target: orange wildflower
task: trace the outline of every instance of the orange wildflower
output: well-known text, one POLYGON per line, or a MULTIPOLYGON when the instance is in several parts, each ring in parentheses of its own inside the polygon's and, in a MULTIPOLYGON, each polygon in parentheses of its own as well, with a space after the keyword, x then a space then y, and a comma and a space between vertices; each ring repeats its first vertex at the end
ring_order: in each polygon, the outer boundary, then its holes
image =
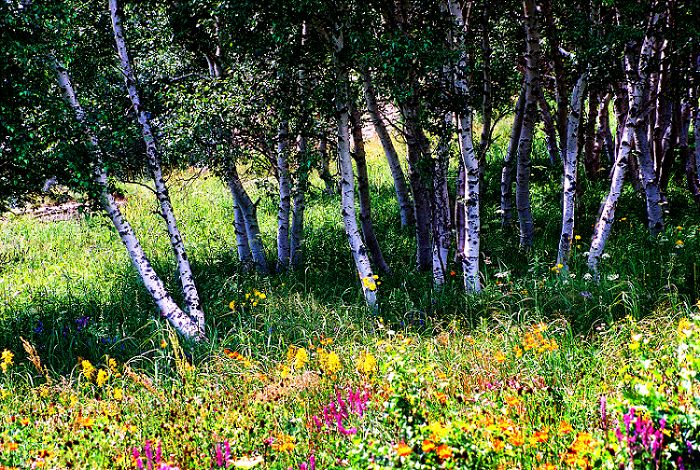
POLYGON ((453 456, 453 454, 452 450, 448 445, 444 444, 441 444, 437 449, 437 454, 438 456, 441 460, 445 460, 453 456))
POLYGON ((425 439, 422 444, 422 449, 424 453, 428 453, 433 451, 436 448, 435 443, 430 440, 426 439, 425 439))
POLYGON ((409 455, 413 452, 412 448, 403 441, 401 441, 394 448, 397 453, 400 457, 405 457, 409 455))
POLYGON ((573 431, 573 427, 566 421, 562 421, 559 425, 559 432, 563 434, 568 434, 573 431))

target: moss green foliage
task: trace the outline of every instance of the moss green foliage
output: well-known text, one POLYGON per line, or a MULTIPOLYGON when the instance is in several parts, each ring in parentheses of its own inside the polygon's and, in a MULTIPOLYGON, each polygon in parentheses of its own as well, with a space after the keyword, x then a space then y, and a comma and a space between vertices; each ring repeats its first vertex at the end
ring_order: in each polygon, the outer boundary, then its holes
MULTIPOLYGON (((432 290, 430 275, 414 271, 412 230, 402 231, 388 172, 375 146, 370 172, 377 233, 394 273, 379 278, 380 312, 375 317, 365 310, 346 245, 337 198, 324 195, 316 181, 309 200, 305 270, 262 278, 242 271, 236 260, 231 198, 219 180, 207 174, 193 181, 187 172, 171 176, 173 197, 208 316, 208 343, 184 344, 154 314, 155 309, 130 266, 127 255, 107 221, 96 213, 53 223, 11 216, 0 223, 0 466, 62 468, 305 468, 496 468, 610 467, 635 461, 635 468, 678 467, 679 456, 689 469, 698 455, 698 325, 691 319, 698 309, 698 238, 697 211, 681 190, 670 189, 669 227, 659 240, 648 240, 641 197, 626 191, 598 285, 586 276, 584 255, 604 186, 588 182, 580 202, 577 237, 570 271, 564 274, 554 265, 559 224, 559 171, 536 159, 537 185, 533 191, 537 232, 535 249, 528 255, 517 252, 517 237, 511 228, 501 229, 496 204, 498 163, 495 157, 487 176, 483 235, 483 295, 466 297, 456 273, 441 291, 432 290), (634 427, 638 421, 645 428, 646 444, 634 427), (655 432, 664 436, 659 448, 653 446, 655 432)), ((151 194, 137 186, 127 186, 125 210, 157 269, 176 292, 174 262, 151 194)), ((257 196, 264 238, 269 250, 273 248, 276 204, 263 181, 248 181, 257 196)))

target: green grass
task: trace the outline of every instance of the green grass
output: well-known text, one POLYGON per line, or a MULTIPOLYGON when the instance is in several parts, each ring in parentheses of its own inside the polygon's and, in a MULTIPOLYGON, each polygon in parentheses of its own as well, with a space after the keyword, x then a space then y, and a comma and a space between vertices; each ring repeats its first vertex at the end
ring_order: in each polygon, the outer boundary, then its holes
MULTIPOLYGON (((372 455, 376 465, 391 467, 419 456, 420 439, 430 439, 429 423, 454 423, 445 439, 461 460, 476 468, 505 464, 525 468, 549 461, 560 465, 575 435, 554 432, 562 420, 604 442, 607 434, 595 423, 600 395, 621 398, 625 382, 623 368, 634 360, 627 347, 636 331, 647 331, 661 349, 676 344, 675 321, 691 314, 700 293, 696 256, 700 241, 697 209, 681 187, 669 190, 668 228, 658 241, 648 239, 642 199, 630 189, 625 190, 604 261, 600 285, 586 279, 585 254, 606 181, 585 181, 577 210, 577 232, 582 238, 574 250, 570 278, 553 274, 559 228, 559 169, 549 169, 542 142, 537 142, 532 196, 537 238, 531 253, 518 252, 516 227, 501 228, 498 212, 499 149, 493 151, 488 165, 483 210, 482 273, 486 289, 480 296, 464 296, 458 274, 440 291, 433 290, 430 275, 414 269, 414 244, 411 230, 401 229, 390 177, 376 142, 368 144, 374 213, 380 243, 393 272, 381 279, 379 315, 371 315, 364 306, 340 218, 338 197, 323 195, 321 183, 314 180, 308 202, 305 266, 297 272, 263 277, 244 272, 236 261, 231 198, 219 180, 209 175, 184 183, 191 173, 171 177, 173 199, 207 315, 208 343, 180 345, 162 321, 155 319, 155 308, 137 277, 115 232, 100 214, 46 224, 23 216, 0 222, 0 349, 14 352, 14 362, 0 378, 0 428, 0 466, 30 466, 46 449, 48 468, 132 468, 131 451, 149 441, 162 443, 164 456, 184 468, 215 468, 217 444, 228 443, 238 461, 245 455, 263 455, 269 468, 296 468, 313 453, 322 469, 343 465, 344 458, 352 468, 366 468, 372 455), (349 438, 334 432, 315 432, 308 422, 334 397, 334 389, 366 387, 371 396, 366 415, 348 419, 359 433, 349 438), (552 435, 544 448, 515 446, 500 456, 487 452, 477 443, 498 439, 474 414, 514 420, 525 437, 546 426, 552 435), (549 325, 544 337, 556 341, 556 351, 515 353, 538 322, 549 325), (319 361, 320 336, 334 339, 324 350, 337 352, 343 369, 330 374, 319 361), (85 377, 82 360, 109 371, 107 356, 118 361, 104 385, 85 377), (300 369, 287 371, 289 346, 307 347, 311 361, 300 369), (40 373, 28 361, 19 336, 33 344, 48 373, 40 373), (356 371, 356 360, 367 350, 377 359, 377 370, 365 375, 356 371), (230 310, 231 300, 240 305, 254 288, 267 294, 261 304, 230 310), (402 440, 412 445, 412 455, 401 460, 392 448, 402 440), (295 450, 286 453, 276 445, 292 435, 295 450), (240 352, 249 362, 228 357, 224 350, 240 352), (115 388, 123 392, 121 401, 114 398, 115 388), (522 404, 507 404, 516 395, 522 404)), ((140 186, 127 186, 125 211, 154 265, 172 291, 177 292, 176 271, 154 198, 140 186)), ((259 216, 269 260, 273 260, 276 223, 276 198, 248 182, 259 201, 259 216)), ((431 453, 419 460, 428 468, 439 463, 431 453)))

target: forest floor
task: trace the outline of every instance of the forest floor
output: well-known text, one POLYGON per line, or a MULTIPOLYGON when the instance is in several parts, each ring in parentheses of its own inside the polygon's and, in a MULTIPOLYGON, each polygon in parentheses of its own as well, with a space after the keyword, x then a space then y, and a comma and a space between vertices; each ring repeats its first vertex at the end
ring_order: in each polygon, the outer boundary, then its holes
MULTIPOLYGON (((700 327, 698 321, 700 227, 697 210, 680 187, 669 190, 675 212, 667 215, 668 227, 658 240, 648 240, 642 201, 629 187, 624 194, 598 284, 588 277, 584 255, 606 182, 582 187, 576 243, 570 272, 563 276, 554 267, 559 226, 559 169, 549 169, 544 159, 535 161, 534 213, 537 227, 535 248, 528 254, 518 252, 515 228, 502 228, 497 214, 498 162, 494 161, 487 176, 483 226, 483 295, 465 297, 458 273, 439 292, 432 288, 430 274, 412 270, 414 247, 410 229, 401 229, 389 175, 375 145, 370 168, 374 209, 380 242, 393 273, 379 278, 380 313, 372 315, 364 308, 340 218, 338 197, 325 195, 316 181, 308 205, 305 268, 297 272, 263 277, 243 272, 236 261, 231 200, 221 182, 211 175, 190 181, 188 171, 171 177, 172 194, 208 317, 208 343, 185 344, 159 319, 109 221, 98 215, 47 222, 24 216, 7 216, 0 227, 0 468, 355 468, 616 468, 636 461, 636 468, 672 467, 698 468, 700 327)), ((156 268, 176 292, 174 264, 154 199, 143 187, 126 186, 124 209, 156 268)), ((252 174, 249 187, 258 195, 264 242, 273 254, 276 204, 265 178, 252 174)))

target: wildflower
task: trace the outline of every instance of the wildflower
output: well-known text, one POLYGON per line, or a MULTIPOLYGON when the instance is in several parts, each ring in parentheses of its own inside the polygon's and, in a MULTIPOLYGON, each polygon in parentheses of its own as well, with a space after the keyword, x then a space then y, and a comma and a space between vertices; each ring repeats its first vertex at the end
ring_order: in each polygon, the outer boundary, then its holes
POLYGON ((437 452, 438 457, 442 460, 444 460, 448 459, 453 456, 453 454, 452 450, 448 445, 444 444, 443 444, 438 447, 436 452, 437 452))
POLYGON ((369 352, 362 352, 357 360, 356 367, 358 371, 362 374, 367 375, 371 374, 377 370, 377 362, 374 356, 369 352))
POLYGON ((449 273, 451 277, 455 277, 456 275, 456 271, 452 270, 449 273))
POLYGON ((516 358, 521 358, 523 355, 523 350, 519 346, 515 346, 514 349, 514 351, 516 358))
POLYGON ((503 440, 499 439, 494 439, 491 443, 492 447, 495 452, 499 452, 503 450, 505 447, 505 443, 503 440))
POLYGON ((550 463, 546 463, 539 466, 538 466, 536 470, 556 470, 557 468, 554 464, 550 463))
POLYGON ((118 371, 117 362, 116 360, 112 358, 108 358, 108 359, 107 363, 110 370, 116 377, 120 377, 121 375, 118 371))
POLYGON ((430 440, 426 439, 425 439, 422 444, 421 448, 424 453, 428 453, 434 450, 436 447, 435 443, 430 440))
POLYGON ((544 429, 535 432, 530 438, 530 444, 533 445, 539 443, 546 443, 549 439, 549 435, 548 431, 545 427, 544 429))
POLYGON ((689 338, 692 334, 692 326, 688 319, 686 318, 682 318, 679 322, 678 324, 678 328, 677 328, 679 335, 685 338, 689 338))
POLYGON ((19 446, 18 445, 16 442, 11 441, 6 443, 5 444, 5 448, 7 452, 12 452, 17 450, 19 446))
POLYGON ((510 271, 501 271, 503 272, 498 272, 494 274, 494 277, 499 278, 499 279, 508 277, 510 273, 508 272, 510 271))
POLYGON ((2 371, 6 373, 9 368, 13 363, 14 354, 10 351, 6 349, 1 353, 0 358, 1 362, 0 363, 0 368, 2 368, 2 371))
POLYGON ((336 353, 332 351, 327 353, 324 351, 319 355, 319 359, 322 371, 326 374, 332 375, 339 371, 342 367, 340 359, 336 353))
POLYGON ((603 253, 601 256, 602 259, 608 259, 612 256, 608 253, 603 253))
POLYGON ((506 357, 505 356, 501 351, 497 351, 494 356, 494 358, 497 362, 502 363, 506 361, 506 357))
POLYGON ((161 349, 165 349, 166 348, 168 344, 165 340, 164 338, 162 341, 161 339, 160 347, 161 349))
POLYGON ((82 370, 83 374, 87 380, 91 381, 94 373, 95 372, 95 368, 91 363, 89 360, 82 360, 81 362, 82 370))
POLYGON ((229 304, 229 309, 233 311, 233 309, 234 311, 236 307, 236 303, 235 300, 232 300, 229 304))
POLYGON ((583 275, 583 279, 586 281, 590 281, 594 278, 593 277, 591 273, 586 273, 583 275))
POLYGON ((108 375, 106 370, 102 369, 100 369, 97 374, 96 381, 97 387, 101 387, 106 383, 108 379, 108 375))
POLYGON ((291 436, 287 435, 280 435, 271 446, 273 450, 284 453, 290 453, 294 451, 295 447, 295 438, 291 436))
POLYGON ((370 277, 366 277, 362 278, 362 283, 364 288, 371 291, 375 291, 377 287, 377 285, 374 279, 370 277))
POLYGON ((516 447, 522 446, 525 442, 523 434, 520 432, 515 432, 510 435, 508 439, 510 444, 516 447))
POLYGON ((515 407, 521 404, 521 400, 518 398, 514 396, 506 396, 504 400, 507 406, 511 407, 515 407))
POLYGON ((676 230, 679 231, 683 230, 683 227, 679 225, 679 226, 676 227, 676 230))
POLYGON ((437 394, 436 392, 436 397, 441 404, 444 405, 447 403, 447 396, 445 393, 439 392, 437 394))
POLYGON ((573 431, 573 427, 566 421, 562 421, 559 425, 559 432, 563 434, 568 434, 572 432, 573 431))
POLYGON ((440 440, 448 434, 449 430, 450 429, 438 422, 433 422, 435 423, 430 424, 428 428, 431 432, 435 440, 440 440))
POLYGON ((296 351, 293 364, 295 369, 299 369, 303 368, 305 364, 309 361, 309 356, 307 350, 304 348, 298 348, 296 351))
POLYGON ((610 274, 607 276, 607 280, 610 281, 615 281, 619 279, 619 274, 610 274))
POLYGON ((115 400, 121 401, 123 398, 123 390, 120 388, 116 388, 112 390, 112 395, 115 400))
POLYGON ((394 449, 400 457, 405 457, 409 455, 413 452, 412 448, 403 441, 400 441, 394 448, 394 449))
POLYGON ((680 239, 678 239, 677 241, 676 239, 675 246, 678 247, 679 247, 679 248, 684 246, 684 242, 680 239))
POLYGON ((577 234, 577 235, 574 236, 574 238, 576 241, 581 240, 582 237, 581 236, 577 234))

